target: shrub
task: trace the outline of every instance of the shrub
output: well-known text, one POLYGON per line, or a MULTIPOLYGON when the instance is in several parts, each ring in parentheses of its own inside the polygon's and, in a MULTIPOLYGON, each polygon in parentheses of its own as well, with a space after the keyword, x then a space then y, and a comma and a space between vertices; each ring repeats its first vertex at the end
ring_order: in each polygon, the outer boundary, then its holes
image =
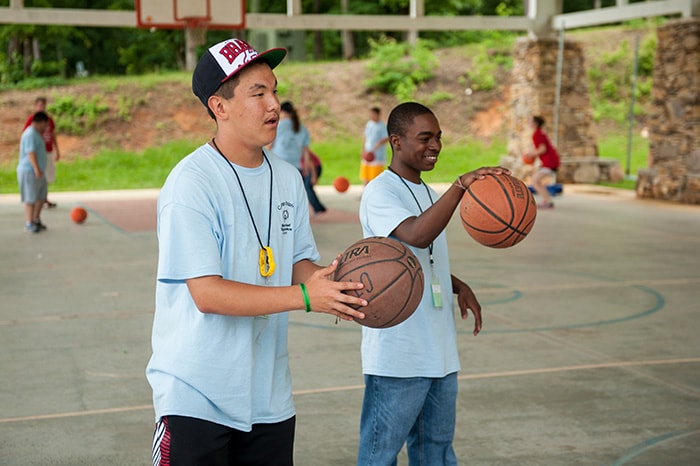
POLYGON ((55 116, 57 128, 60 132, 79 135, 93 127, 99 115, 108 111, 109 107, 105 104, 100 104, 99 97, 95 96, 91 99, 81 98, 76 99, 70 96, 62 96, 55 99, 53 103, 48 106, 47 110, 55 116))
POLYGON ((490 58, 485 48, 480 48, 479 53, 473 58, 471 68, 467 71, 467 75, 471 81, 473 90, 487 91, 493 89, 496 85, 496 72, 498 68, 498 63, 490 58))
POLYGON ((46 61, 34 60, 31 65, 31 77, 43 77, 60 76, 65 66, 65 60, 61 61, 46 61))
POLYGON ((653 72, 657 40, 655 35, 649 35, 644 39, 639 48, 638 57, 638 72, 640 76, 651 76, 653 72))
POLYGON ((368 88, 396 96, 400 100, 408 100, 412 98, 418 85, 429 80, 433 77, 433 70, 437 67, 439 62, 433 53, 427 41, 419 40, 413 45, 407 43, 399 42, 392 38, 383 37, 377 41, 370 39, 369 43, 371 48, 370 59, 367 68, 371 75, 364 83, 368 88))

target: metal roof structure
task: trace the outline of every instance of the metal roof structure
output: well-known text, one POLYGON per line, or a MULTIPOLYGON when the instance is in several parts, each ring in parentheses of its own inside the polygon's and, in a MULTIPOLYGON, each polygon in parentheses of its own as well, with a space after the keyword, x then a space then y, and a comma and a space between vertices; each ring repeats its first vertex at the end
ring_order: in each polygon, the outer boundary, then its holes
MULTIPOLYGON (((618 0, 614 7, 598 8, 580 12, 563 14, 563 0, 525 0, 526 15, 520 16, 442 16, 424 15, 425 0, 410 0, 410 15, 350 15, 308 14, 302 13, 301 0, 287 0, 287 14, 249 13, 245 15, 245 29, 322 30, 370 30, 407 31, 415 34, 420 31, 499 30, 526 31, 536 37, 549 35, 563 29, 571 29, 608 24, 644 17, 667 16, 700 17, 700 0, 651 0, 646 2, 630 4, 627 0, 618 0)), ((10 6, 0 8, 0 24, 62 25, 100 27, 137 27, 136 11, 123 11, 57 8, 25 8, 22 0, 10 0, 10 6)))

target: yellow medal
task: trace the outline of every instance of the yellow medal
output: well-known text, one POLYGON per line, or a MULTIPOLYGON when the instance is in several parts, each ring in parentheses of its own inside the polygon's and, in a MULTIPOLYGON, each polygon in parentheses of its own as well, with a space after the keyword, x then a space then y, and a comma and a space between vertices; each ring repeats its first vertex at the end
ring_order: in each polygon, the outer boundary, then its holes
POLYGON ((263 277, 269 277, 274 273, 275 269, 275 263, 273 253, 271 247, 267 246, 260 249, 259 262, 260 272, 263 277))

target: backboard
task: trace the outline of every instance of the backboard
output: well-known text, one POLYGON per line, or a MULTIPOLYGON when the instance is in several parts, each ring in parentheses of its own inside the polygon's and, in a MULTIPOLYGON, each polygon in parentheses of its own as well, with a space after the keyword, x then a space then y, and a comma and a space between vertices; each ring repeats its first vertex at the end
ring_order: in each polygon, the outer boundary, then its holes
POLYGON ((182 29, 188 27, 204 27, 208 29, 241 29, 245 27, 245 0, 135 0, 135 5, 137 16, 137 28, 182 29))

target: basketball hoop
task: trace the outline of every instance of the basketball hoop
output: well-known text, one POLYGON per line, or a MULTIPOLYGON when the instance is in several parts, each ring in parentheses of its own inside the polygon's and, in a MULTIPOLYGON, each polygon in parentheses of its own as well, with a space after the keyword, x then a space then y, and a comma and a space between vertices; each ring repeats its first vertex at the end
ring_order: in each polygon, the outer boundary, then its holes
POLYGON ((186 28, 191 29, 206 29, 210 21, 210 17, 188 17, 180 19, 180 21, 184 22, 186 28))
POLYGON ((189 17, 184 19, 185 29, 185 53, 186 69, 193 70, 197 62, 197 48, 205 45, 208 21, 204 18, 200 17, 189 17))
POLYGON ((141 28, 156 29, 185 29, 185 65, 187 70, 193 70, 197 62, 197 49, 206 43, 206 34, 208 30, 232 30, 245 28, 245 0, 135 0, 137 15, 137 26, 141 28))
POLYGON ((219 29, 232 30, 245 28, 245 0, 135 0, 135 5, 137 12, 137 26, 141 28, 208 30, 219 29))
POLYGON ((200 17, 188 17, 182 19, 185 25, 186 33, 194 46, 198 46, 203 45, 206 41, 206 34, 210 20, 210 18, 200 17))

